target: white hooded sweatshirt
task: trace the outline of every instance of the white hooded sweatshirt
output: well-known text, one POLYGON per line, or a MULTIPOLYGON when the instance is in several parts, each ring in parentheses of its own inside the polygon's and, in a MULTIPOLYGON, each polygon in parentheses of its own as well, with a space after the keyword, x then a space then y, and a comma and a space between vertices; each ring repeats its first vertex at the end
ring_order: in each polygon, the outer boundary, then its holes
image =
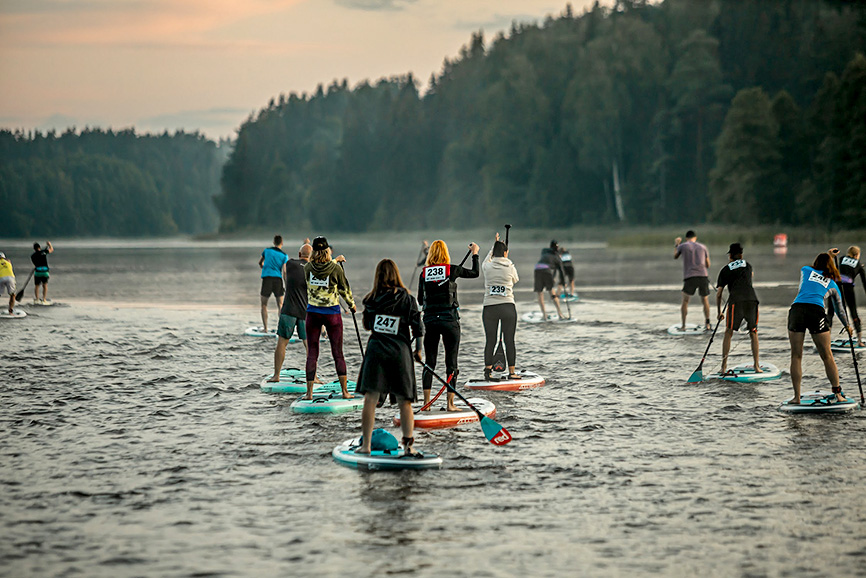
POLYGON ((517 270, 510 259, 503 257, 493 257, 491 249, 481 266, 485 281, 485 293, 482 305, 486 306, 510 303, 514 305, 513 287, 519 280, 517 270))

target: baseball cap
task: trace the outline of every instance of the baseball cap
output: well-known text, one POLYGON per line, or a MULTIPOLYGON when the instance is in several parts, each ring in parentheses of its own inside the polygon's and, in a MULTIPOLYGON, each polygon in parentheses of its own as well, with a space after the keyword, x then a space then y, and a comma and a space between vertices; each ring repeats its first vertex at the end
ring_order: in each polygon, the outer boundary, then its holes
POLYGON ((324 250, 330 247, 327 240, 324 236, 317 236, 312 242, 312 247, 314 251, 324 250))
POLYGON ((1 252, 0 253, 0 259, 4 259, 6 258, 5 253, 1 252))
POLYGON ((550 248, 553 249, 558 247, 558 244, 556 240, 551 240, 550 243, 550 248))
POLYGON ((742 254, 743 252, 743 248, 741 244, 739 243, 731 243, 729 249, 728 254, 735 255, 742 254))

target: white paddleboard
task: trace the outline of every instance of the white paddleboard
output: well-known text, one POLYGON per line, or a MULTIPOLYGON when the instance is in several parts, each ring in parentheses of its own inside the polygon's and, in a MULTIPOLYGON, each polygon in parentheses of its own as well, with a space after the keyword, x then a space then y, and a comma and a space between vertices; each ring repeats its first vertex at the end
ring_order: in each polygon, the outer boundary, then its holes
POLYGON ((421 454, 418 458, 406 456, 402 446, 395 450, 386 452, 380 451, 374 451, 369 454, 356 454, 354 450, 360 447, 360 437, 345 441, 333 449, 332 456, 335 461, 344 466, 367 470, 392 470, 415 469, 437 469, 441 467, 443 461, 439 454, 420 452, 416 447, 415 451, 421 454))
POLYGON ((11 315, 5 307, 0 312, 0 319, 21 319, 27 316, 26 312, 20 309, 14 309, 11 315))
POLYGON ((704 325, 686 324, 684 331, 679 323, 667 328, 667 333, 671 335, 704 335, 707 331, 704 325))
MULTIPOLYGON (((446 411, 444 407, 438 410, 433 409, 415 414, 414 423, 415 428, 432 429, 448 428, 470 423, 477 423, 479 419, 478 415, 473 411, 461 400, 455 400, 455 405, 463 411, 452 412, 446 411)), ((484 415, 491 418, 495 416, 496 412, 495 405, 490 401, 479 398, 468 398, 469 402, 484 415)), ((394 425, 399 426, 401 421, 398 413, 394 418, 394 425)))
POLYGON ((574 317, 570 318, 560 319, 556 313, 547 313, 546 319, 542 314, 541 311, 531 311, 521 315, 521 320, 525 322, 532 323, 552 322, 559 323, 568 323, 577 321, 574 317))
POLYGON ((57 302, 50 300, 37 300, 35 299, 23 305, 27 306, 42 307, 63 307, 68 306, 64 303, 57 302))
POLYGON ((541 376, 534 373, 522 371, 517 371, 522 379, 508 379, 507 374, 502 374, 502 378, 498 380, 470 379, 465 383, 465 387, 476 390, 501 391, 519 391, 533 389, 541 387, 545 384, 545 379, 541 376))
POLYGON ((754 364, 744 364, 728 369, 724 374, 716 373, 707 376, 708 379, 717 379, 736 382, 753 382, 766 381, 780 379, 782 372, 775 364, 766 363, 761 364, 762 373, 756 373, 754 369, 754 364))
POLYGON ((848 401, 842 402, 836 402, 834 394, 829 391, 816 390, 811 392, 802 393, 801 396, 800 404, 790 404, 789 401, 782 402, 778 409, 783 412, 790 413, 844 413, 855 409, 859 407, 859 403, 850 397, 846 396, 848 401))
POLYGON ((244 331, 244 335, 255 337, 277 337, 276 329, 269 329, 266 333, 263 327, 259 326, 253 326, 255 327, 250 327, 244 331))
MULTIPOLYGON (((831 341, 831 350, 835 352, 851 352, 851 339, 836 339, 831 341)), ((855 338, 853 350, 856 354, 862 351, 866 351, 866 346, 860 346, 855 338)))

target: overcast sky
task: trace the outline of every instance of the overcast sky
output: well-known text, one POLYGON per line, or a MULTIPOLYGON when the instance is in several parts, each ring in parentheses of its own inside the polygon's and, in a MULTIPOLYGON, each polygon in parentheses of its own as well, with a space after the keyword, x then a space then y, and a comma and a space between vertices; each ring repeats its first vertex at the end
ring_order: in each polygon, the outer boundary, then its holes
MULTIPOLYGON (((247 116, 281 93, 314 91, 317 84, 347 78, 352 87, 362 80, 412 72, 425 84, 432 73, 440 71, 444 57, 455 57, 472 32, 483 28, 487 41, 514 21, 541 22, 549 13, 557 17, 565 8, 567 0, 0 0, 0 127, 25 129, 74 126, 135 127, 141 132, 196 128, 213 138, 231 135, 247 116)), ((593 0, 571 0, 577 15, 593 0)))

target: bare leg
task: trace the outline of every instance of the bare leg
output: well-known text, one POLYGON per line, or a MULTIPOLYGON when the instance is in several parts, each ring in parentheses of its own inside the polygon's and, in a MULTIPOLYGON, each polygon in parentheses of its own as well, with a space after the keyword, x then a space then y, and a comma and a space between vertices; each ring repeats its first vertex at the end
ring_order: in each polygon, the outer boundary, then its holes
POLYGON ((261 299, 261 316, 263 327, 263 331, 267 333, 268 327, 268 316, 267 307, 268 297, 262 296, 261 299))
POLYGON ((543 298, 543 292, 538 292, 537 295, 540 307, 542 314, 542 321, 546 321, 547 317, 546 315, 546 311, 543 298))
POLYGON ((703 309, 705 318, 706 328, 707 330, 712 331, 712 328, 709 322, 710 316, 710 308, 709 303, 708 296, 702 296, 703 309))
POLYGON ((43 283, 42 286, 42 299, 43 301, 47 301, 47 283, 43 283))
POLYGON ((314 386, 314 381, 307 381, 307 392, 304 398, 304 399, 311 400, 313 396, 312 395, 313 390, 314 386))
POLYGON ((290 340, 279 336, 274 356, 274 372, 272 377, 267 382, 280 382, 280 373, 285 356, 286 348, 290 340))
POLYGON ((11 315, 13 312, 15 300, 15 294, 13 293, 11 294, 10 294, 8 311, 11 315))
MULTIPOLYGON (((401 397, 398 400, 399 405, 402 436, 406 438, 410 438, 414 437, 414 415, 411 403, 410 401, 401 397)), ((366 397, 365 399, 365 408, 366 406, 366 397)))
POLYGON ((558 316, 560 319, 564 319, 561 310, 558 296, 556 294, 552 293, 551 294, 551 298, 555 306, 558 316))
MULTIPOLYGON (((362 430, 363 442, 360 448, 355 450, 355 453, 362 454, 369 454, 371 451, 371 438, 375 417, 376 406, 379 399, 379 394, 374 392, 369 392, 365 394, 362 412, 362 430)), ((401 406, 401 425, 406 421, 401 406)), ((408 412, 412 416, 411 405, 408 412)))
POLYGON ((423 405, 425 405, 429 404, 431 396, 431 390, 429 389, 423 389, 423 405))
POLYGON ((727 369, 727 364, 731 343, 733 332, 733 328, 729 329, 726 329, 724 336, 723 343, 723 352, 721 369, 721 373, 724 374, 727 369))
MULTIPOLYGON (((838 371, 832 351, 830 347, 830 343, 831 339, 830 332, 825 332, 818 334, 813 334, 812 337, 824 365, 826 375, 832 387, 835 389, 839 387, 839 380, 838 371)), ((837 401, 845 401, 847 400, 837 392, 836 397, 837 401)))
POLYGON ((802 367, 803 345, 805 337, 805 333, 788 331, 791 348, 791 358, 790 367, 791 379, 794 392, 794 398, 788 403, 795 404, 799 404, 800 400, 802 376, 802 367))
POLYGON ((447 403, 447 411, 459 411, 459 410, 454 403, 455 395, 452 391, 448 391, 446 395, 447 403))
POLYGON ((688 307, 690 297, 686 293, 682 293, 681 314, 681 329, 685 330, 688 307))
MULTIPOLYGON (((346 375, 338 376, 338 379, 341 386, 342 392, 342 397, 345 399, 352 399, 355 397, 348 392, 347 385, 348 380, 346 375)), ((365 404, 366 402, 366 395, 365 397, 365 404)), ((377 402, 378 404, 378 397, 377 402)))
POLYGON ((39 300, 39 284, 36 284, 34 287, 34 300, 37 301, 39 300))
POLYGON ((759 361, 759 341, 758 337, 757 330, 752 330, 750 334, 751 349, 756 373, 763 373, 759 361))

